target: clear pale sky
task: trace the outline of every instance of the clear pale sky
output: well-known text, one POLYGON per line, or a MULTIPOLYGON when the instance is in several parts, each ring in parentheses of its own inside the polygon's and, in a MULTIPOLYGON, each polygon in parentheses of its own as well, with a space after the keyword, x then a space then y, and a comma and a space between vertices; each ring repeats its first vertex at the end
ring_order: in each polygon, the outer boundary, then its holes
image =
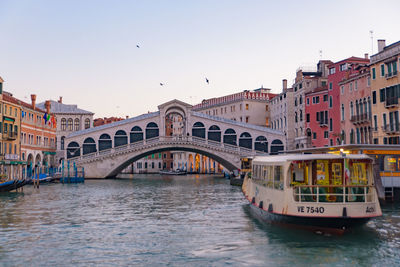
POLYGON ((39 102, 49 99, 57 100, 59 96, 63 96, 64 103, 77 104, 81 108, 95 112, 95 117, 112 116, 133 116, 156 110, 158 105, 175 98, 193 104, 199 103, 202 99, 221 96, 263 86, 280 93, 282 80, 286 78, 290 86, 299 66, 315 65, 320 58, 320 50, 322 50, 322 58, 336 61, 352 56, 363 57, 364 53, 371 53, 370 29, 374 32, 373 50, 377 52, 376 39, 386 39, 386 45, 400 40, 399 14, 400 1, 237 1, 233 0, 203 1, 155 1, 149 0, 137 1, 119 0, 41 1, 0 0, 0 76, 5 80, 4 89, 22 100, 30 102, 30 94, 35 93, 39 102), (206 84, 205 77, 209 78, 210 84, 206 84))

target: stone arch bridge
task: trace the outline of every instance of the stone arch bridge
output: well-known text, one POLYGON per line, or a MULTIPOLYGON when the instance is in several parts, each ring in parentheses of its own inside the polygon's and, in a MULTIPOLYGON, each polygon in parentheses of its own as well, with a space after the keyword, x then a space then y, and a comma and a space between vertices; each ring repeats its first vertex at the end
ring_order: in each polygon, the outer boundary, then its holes
POLYGON ((158 106, 159 111, 142 115, 132 118, 97 127, 91 128, 73 133, 66 137, 65 141, 66 145, 65 157, 69 160, 75 162, 77 166, 84 167, 86 177, 95 178, 113 177, 133 162, 148 155, 164 151, 184 151, 193 152, 205 155, 221 164, 229 170, 240 169, 240 157, 262 154, 277 153, 285 149, 284 141, 285 137, 283 133, 266 127, 257 126, 213 116, 194 111, 191 105, 177 100, 173 100, 158 106), (172 114, 176 115, 173 123, 168 122, 172 114))

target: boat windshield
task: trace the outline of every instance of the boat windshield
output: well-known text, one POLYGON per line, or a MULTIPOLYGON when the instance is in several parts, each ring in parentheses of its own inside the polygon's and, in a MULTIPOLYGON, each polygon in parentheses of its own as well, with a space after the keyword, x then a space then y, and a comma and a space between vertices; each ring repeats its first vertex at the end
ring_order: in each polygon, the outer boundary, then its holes
POLYGON ((290 186, 295 188, 294 192, 296 201, 329 202, 358 202, 370 200, 372 189, 371 161, 368 159, 324 159, 304 161, 293 161, 289 167, 290 186))

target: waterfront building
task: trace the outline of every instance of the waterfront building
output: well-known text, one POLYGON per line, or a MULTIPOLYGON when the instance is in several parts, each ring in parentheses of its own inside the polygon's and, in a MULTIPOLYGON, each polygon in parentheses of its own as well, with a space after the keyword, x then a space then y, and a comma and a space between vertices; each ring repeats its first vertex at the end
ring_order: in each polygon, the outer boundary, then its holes
POLYGON ((11 93, 5 92, 3 90, 3 84, 4 80, 0 77, 0 112, 1 116, 0 127, 1 138, 0 145, 0 172, 2 176, 1 178, 6 177, 10 179, 18 179, 22 177, 22 169, 25 162, 21 160, 20 140, 21 122, 21 106, 18 100, 13 97, 11 93))
POLYGON ((372 134, 371 121, 372 117, 371 108, 371 103, 370 70, 368 64, 353 64, 348 69, 344 79, 339 83, 340 93, 340 125, 341 131, 340 136, 341 140, 341 144, 372 144, 372 134))
POLYGON ((400 41, 387 46, 385 46, 385 40, 378 40, 378 53, 371 56, 370 64, 371 78, 372 104, 373 126, 373 144, 400 144, 399 109, 400 85, 400 78, 398 74, 398 67, 400 64, 400 41))
POLYGON ((242 92, 204 100, 199 104, 193 106, 193 110, 201 112, 205 114, 247 123, 262 126, 270 127, 270 119, 269 100, 277 94, 270 93, 271 89, 261 87, 261 88, 250 91, 246 90, 242 92))
MULTIPOLYGON (((329 145, 328 118, 328 90, 327 85, 313 89, 305 94, 305 124, 307 140, 307 147, 320 147, 329 145)), ((297 150, 300 147, 296 147, 297 150)))
POLYGON ((32 94, 31 97, 31 104, 20 101, 22 110, 21 117, 22 117, 21 128, 21 148, 22 160, 27 161, 26 173, 29 178, 32 174, 33 167, 39 168, 43 171, 50 167, 57 167, 57 162, 55 161, 56 147, 56 120, 54 116, 50 111, 50 101, 45 101, 45 110, 36 107, 36 95, 32 94))
POLYGON ((341 121, 341 113, 340 92, 340 88, 339 83, 341 82, 354 72, 357 73, 356 66, 361 65, 370 64, 367 53, 364 58, 352 57, 328 65, 329 72, 328 76, 328 111, 329 119, 328 123, 329 133, 329 146, 339 145, 342 143, 341 132, 342 134, 341 121))
POLYGON ((314 67, 299 67, 296 72, 296 77, 293 84, 293 96, 294 100, 293 104, 294 114, 294 122, 292 126, 295 135, 293 145, 296 148, 306 148, 312 146, 310 136, 306 136, 311 132, 306 130, 306 114, 305 116, 306 110, 305 97, 306 93, 312 92, 318 88, 322 88, 326 87, 327 83, 328 70, 327 66, 332 63, 330 60, 320 60, 317 64, 316 68, 314 67))
MULTIPOLYGON (((124 120, 124 118, 114 117, 108 117, 110 118, 105 117, 103 118, 97 118, 93 120, 93 126, 95 127, 110 123, 119 121, 124 120)), ((128 118, 128 116, 125 117, 128 118)))
MULTIPOLYGON (((57 128, 56 129, 56 145, 57 149, 56 154, 56 160, 59 164, 64 157, 65 151, 65 137, 69 135, 70 133, 93 127, 93 117, 94 113, 78 108, 78 106, 73 104, 64 104, 62 101, 62 96, 58 101, 50 100, 50 112, 55 115, 57 128)), ((37 107, 43 110, 45 109, 45 102, 37 104, 37 107)), ((95 140, 89 140, 91 142, 95 140)))
POLYGON ((282 92, 274 97, 270 100, 270 128, 285 132, 286 143, 289 150, 294 149, 294 131, 292 127, 294 123, 294 115, 293 102, 294 104, 293 95, 293 88, 287 88, 287 80, 285 79, 282 81, 283 85, 282 92))

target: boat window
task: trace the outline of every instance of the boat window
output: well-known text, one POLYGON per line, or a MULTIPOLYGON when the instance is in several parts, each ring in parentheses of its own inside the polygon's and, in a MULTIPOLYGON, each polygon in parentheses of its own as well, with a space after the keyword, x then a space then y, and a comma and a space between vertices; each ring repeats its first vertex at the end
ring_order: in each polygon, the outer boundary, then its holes
POLYGON ((353 185, 363 185, 368 184, 368 178, 366 172, 366 167, 367 167, 365 162, 350 162, 350 183, 353 185))
POLYGON ((340 163, 332 163, 332 184, 335 185, 342 185, 342 164, 340 163))
POLYGON ((274 166, 274 188, 276 189, 283 190, 283 179, 282 170, 282 166, 274 166))
POLYGON ((396 158, 392 156, 385 156, 384 159, 384 170, 387 171, 396 171, 396 158))
POLYGON ((291 184, 293 185, 308 184, 308 179, 309 167, 307 163, 303 161, 294 161, 291 165, 291 184))
POLYGON ((317 179, 316 184, 321 185, 329 185, 329 161, 327 160, 317 160, 316 162, 317 166, 316 167, 317 179))

